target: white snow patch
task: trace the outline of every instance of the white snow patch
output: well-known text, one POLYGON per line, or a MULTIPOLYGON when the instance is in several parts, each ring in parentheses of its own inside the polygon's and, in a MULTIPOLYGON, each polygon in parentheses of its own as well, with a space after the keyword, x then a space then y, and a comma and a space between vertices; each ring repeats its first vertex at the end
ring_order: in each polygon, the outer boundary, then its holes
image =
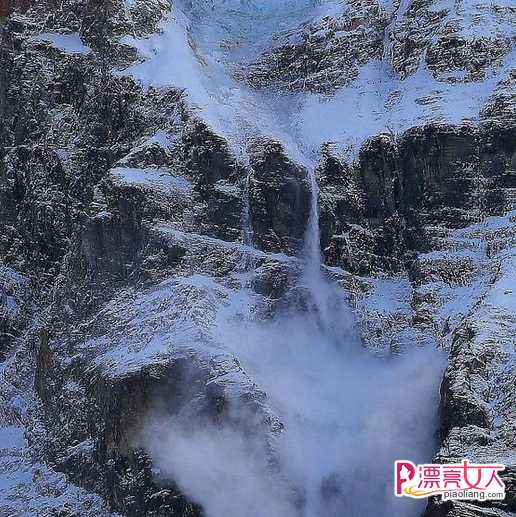
POLYGON ((411 298, 411 285, 407 278, 394 278, 390 279, 370 279, 371 289, 363 299, 361 309, 377 313, 388 314, 402 313, 407 314, 411 314, 411 308, 410 304, 411 298))
MULTIPOLYGON (((307 165, 312 165, 322 143, 329 141, 339 144, 353 156, 365 139, 384 131, 401 132, 415 125, 430 121, 457 123, 467 120, 478 120, 481 109, 500 81, 506 76, 516 59, 516 50, 506 56, 503 65, 489 74, 485 81, 468 83, 445 83, 436 81, 424 65, 405 80, 398 79, 387 59, 368 62, 354 82, 334 95, 300 94, 255 91, 233 78, 233 70, 244 67, 258 56, 261 50, 274 46, 273 35, 296 28, 304 21, 311 21, 327 15, 343 14, 347 2, 294 1, 290 0, 261 2, 236 0, 223 2, 197 0, 193 2, 179 2, 163 26, 162 33, 146 39, 124 38, 123 42, 137 47, 144 61, 125 70, 149 86, 174 86, 185 90, 191 104, 216 132, 227 137, 235 152, 242 154, 249 139, 256 135, 264 135, 281 141, 292 158, 307 165)), ((454 16, 462 17, 464 37, 473 37, 486 31, 511 37, 515 30, 495 8, 488 12, 489 21, 485 27, 479 21, 479 12, 484 16, 485 7, 476 0, 468 0, 455 7, 447 0, 443 0, 441 9, 449 10, 450 24, 454 16)), ((406 0, 401 2, 393 16, 400 18, 411 3, 406 0)), ((383 6, 389 13, 394 10, 393 2, 385 0, 383 6)), ((460 78, 460 70, 455 75, 460 78)))
POLYGON ((0 427, 0 449, 7 449, 21 447, 25 446, 24 433, 23 429, 13 426, 7 426, 5 427, 0 427))
POLYGON ((174 140, 173 136, 169 133, 163 130, 159 130, 155 133, 144 142, 143 147, 151 145, 156 144, 164 148, 168 147, 172 144, 174 140))
POLYGON ((46 33, 42 33, 32 38, 32 41, 37 42, 45 41, 49 43, 56 48, 68 54, 86 54, 92 51, 90 48, 84 45, 78 33, 69 34, 53 33, 50 32, 46 33))
POLYGON ((110 170, 111 175, 117 180, 124 184, 132 185, 136 185, 153 188, 167 192, 179 191, 186 192, 190 191, 192 187, 189 181, 182 177, 173 176, 170 171, 163 169, 141 168, 117 167, 110 170))
POLYGON ((505 57, 503 66, 483 82, 457 83, 451 84, 436 81, 424 65, 414 74, 403 80, 398 79, 389 65, 382 61, 371 61, 361 69, 359 77, 349 86, 344 88, 332 97, 313 94, 305 96, 292 120, 293 127, 308 149, 317 149, 324 141, 333 141, 358 151, 360 145, 369 137, 387 131, 399 133, 416 125, 431 121, 458 123, 478 120, 484 103, 492 93, 499 81, 505 77, 516 60, 516 50, 505 57))

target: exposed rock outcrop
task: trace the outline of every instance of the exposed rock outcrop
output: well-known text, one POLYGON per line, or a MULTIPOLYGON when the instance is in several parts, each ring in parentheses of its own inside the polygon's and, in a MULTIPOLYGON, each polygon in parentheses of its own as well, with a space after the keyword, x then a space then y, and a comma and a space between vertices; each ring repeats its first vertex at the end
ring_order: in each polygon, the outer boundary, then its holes
POLYGON ((289 254, 299 253, 302 249, 304 237, 310 212, 310 187, 306 169, 293 163, 286 155, 280 144, 273 142, 258 142, 251 151, 251 164, 252 172, 249 179, 249 214, 253 235, 253 239, 262 250, 274 252, 285 252, 289 254))

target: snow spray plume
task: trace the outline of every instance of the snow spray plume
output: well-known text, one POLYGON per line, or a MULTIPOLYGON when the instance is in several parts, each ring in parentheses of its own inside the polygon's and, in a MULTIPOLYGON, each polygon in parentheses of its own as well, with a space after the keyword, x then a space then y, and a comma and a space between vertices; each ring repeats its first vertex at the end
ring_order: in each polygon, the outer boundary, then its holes
MULTIPOLYGON (((356 332, 354 318, 340 288, 325 278, 321 272, 316 200, 314 201, 306 238, 306 263, 300 284, 310 301, 301 309, 295 306, 270 321, 225 317, 216 319, 215 340, 236 357, 243 368, 267 395, 267 403, 285 427, 282 432, 273 432, 258 424, 254 433, 247 433, 249 426, 237 425, 250 419, 244 405, 231 404, 226 424, 196 420, 193 415, 156 416, 147 431, 147 448, 164 479, 173 479, 187 496, 202 505, 208 517, 415 517, 421 510, 420 504, 394 498, 392 483, 393 460, 407 457, 416 462, 430 460, 433 451, 438 388, 442 362, 436 351, 420 350, 399 358, 379 359, 363 348, 356 332)), ((251 306, 252 292, 235 292, 235 314, 247 303, 251 306)))
MULTIPOLYGON (((284 425, 284 431, 264 437, 265 430, 257 424, 255 435, 231 424, 209 422, 180 414, 172 417, 156 416, 147 433, 147 448, 164 478, 175 480, 184 493, 203 506, 208 517, 285 517, 360 516, 407 517, 417 515, 421 507, 408 501, 395 501, 392 490, 392 466, 395 459, 406 457, 418 461, 431 459, 439 377, 441 362, 435 352, 421 351, 390 360, 375 358, 361 348, 356 337, 348 342, 336 342, 337 323, 344 324, 341 333, 349 341, 352 318, 335 303, 334 328, 325 331, 317 314, 300 313, 281 316, 270 322, 228 322, 218 330, 243 367, 267 394, 267 402, 284 425)), ((229 411, 243 414, 227 421, 246 421, 244 406, 233 405, 229 411)))

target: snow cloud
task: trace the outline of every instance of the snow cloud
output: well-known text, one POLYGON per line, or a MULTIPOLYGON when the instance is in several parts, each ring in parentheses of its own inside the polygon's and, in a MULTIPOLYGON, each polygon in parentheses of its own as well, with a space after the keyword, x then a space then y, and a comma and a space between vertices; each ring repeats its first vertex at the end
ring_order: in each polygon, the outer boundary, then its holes
MULTIPOLYGON (((229 418, 222 421, 192 419, 192 415, 154 415, 146 433, 147 446, 162 478, 176 481, 184 493, 203 506, 208 517, 280 517, 361 516, 406 517, 418 515, 420 504, 394 498, 392 488, 393 460, 407 457, 415 462, 431 460, 434 448, 438 387, 443 361, 437 351, 417 350, 402 357, 379 358, 363 348, 356 332, 352 315, 338 288, 321 278, 316 297, 307 281, 308 307, 301 309, 294 306, 269 322, 218 318, 215 339, 236 357, 244 369, 267 395, 267 402, 285 427, 279 432, 267 432, 261 422, 242 405, 231 405, 229 418)), ((235 303, 242 304, 242 292, 235 303)))

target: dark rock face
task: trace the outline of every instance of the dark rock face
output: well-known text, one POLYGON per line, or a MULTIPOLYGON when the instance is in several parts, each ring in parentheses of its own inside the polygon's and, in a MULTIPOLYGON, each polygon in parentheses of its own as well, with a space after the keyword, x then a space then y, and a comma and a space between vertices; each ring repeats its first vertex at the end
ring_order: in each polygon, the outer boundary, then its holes
POLYGON ((332 154, 331 148, 323 149, 323 157, 317 171, 318 182, 320 191, 320 197, 321 245, 323 249, 330 245, 332 237, 340 235, 348 224, 357 224, 365 217, 364 193, 360 183, 360 179, 356 169, 332 154))
POLYGON ((274 142, 259 142, 252 151, 251 164, 252 171, 249 181, 249 208, 254 242, 263 250, 275 252, 285 252, 289 254, 295 254, 301 251, 310 213, 310 204, 311 192, 306 170, 293 163, 288 159, 280 145, 274 142))
POLYGON ((22 12, 27 10, 31 4, 31 0, 2 0, 0 3, 0 17, 6 17, 16 11, 22 12))
POLYGON ((30 315, 30 287, 28 279, 17 273, 13 270, 4 266, 0 266, 0 364, 5 358, 20 337, 30 315))
MULTIPOLYGON (((61 353, 48 344, 48 336, 43 336, 40 343, 36 388, 39 395, 47 405, 46 428, 51 436, 44 437, 47 456, 77 484, 102 495, 111 507, 127 516, 136 517, 142 515, 199 517, 202 510, 184 498, 172 481, 161 486, 154 481, 151 462, 140 443, 142 429, 149 412, 160 402, 163 406, 159 410, 173 415, 177 409, 170 395, 175 393, 178 400, 183 389, 193 379, 183 373, 185 366, 180 360, 172 366, 142 371, 135 375, 119 379, 110 379, 90 374, 88 381, 80 373, 81 367, 79 359, 74 364, 75 371, 61 371, 57 357, 61 353), (83 393, 83 401, 80 408, 67 397, 66 383, 74 383, 83 393), (68 422, 65 427, 57 425, 56 415, 68 422)), ((187 372, 191 370, 191 365, 186 363, 187 372)))
POLYGON ((22 54, 22 59, 12 60, 26 36, 23 31, 31 29, 9 20, 2 30, 2 100, 0 108, 4 123, 0 129, 1 148, 0 153, 0 248, 3 259, 21 271, 37 270, 42 271, 51 278, 58 272, 59 264, 71 243, 73 234, 85 219, 88 204, 93 201, 93 187, 102 178, 117 159, 127 153, 127 143, 142 134, 154 121, 144 116, 145 102, 167 102, 167 93, 142 99, 141 90, 134 82, 105 75, 89 62, 87 57, 53 59, 52 49, 43 48, 22 54), (45 62, 56 75, 36 73, 34 63, 39 60, 45 62), (50 114, 62 108, 67 115, 55 122, 50 114), (34 85, 30 92, 23 89, 30 83, 34 85), (35 85, 30 78, 38 77, 35 85))
POLYGON ((1 170, 0 215, 2 222, 1 242, 0 246, 2 255, 19 270, 26 271, 34 270, 55 274, 67 246, 67 239, 71 234, 73 203, 69 193, 69 179, 58 156, 41 147, 32 148, 19 146, 3 157, 1 170))
POLYGON ((432 237, 424 227, 441 225, 447 228, 460 228, 476 222, 481 217, 499 215, 511 208, 512 199, 510 190, 515 180, 514 158, 516 151, 516 128, 492 123, 479 126, 458 126, 430 125, 409 130, 397 139, 382 135, 367 142, 360 151, 358 163, 355 169, 336 158, 325 159, 320 172, 321 190, 321 230, 322 246, 328 262, 362 274, 379 270, 400 270, 407 261, 411 262, 413 253, 430 249, 432 237), (332 175, 340 179, 332 183, 332 175))
POLYGON ((241 219, 244 208, 242 197, 242 178, 245 174, 242 168, 232 156, 224 139, 218 136, 203 123, 197 120, 192 123, 184 137, 183 144, 185 150, 184 163, 185 170, 193 177, 201 200, 205 203, 206 207, 199 224, 206 228, 206 233, 225 240, 238 240, 241 236, 241 219))
POLYGON ((373 194, 369 198, 368 215, 378 222, 397 211, 417 210, 423 224, 444 224, 448 227, 460 227, 474 222, 480 212, 487 215, 495 215, 503 212, 506 207, 502 188, 515 180, 512 162, 515 150, 514 143, 514 129, 495 125, 486 125, 479 128, 474 126, 428 126, 411 130, 404 134, 398 143, 371 142, 361 156, 362 172, 366 189, 373 194))

